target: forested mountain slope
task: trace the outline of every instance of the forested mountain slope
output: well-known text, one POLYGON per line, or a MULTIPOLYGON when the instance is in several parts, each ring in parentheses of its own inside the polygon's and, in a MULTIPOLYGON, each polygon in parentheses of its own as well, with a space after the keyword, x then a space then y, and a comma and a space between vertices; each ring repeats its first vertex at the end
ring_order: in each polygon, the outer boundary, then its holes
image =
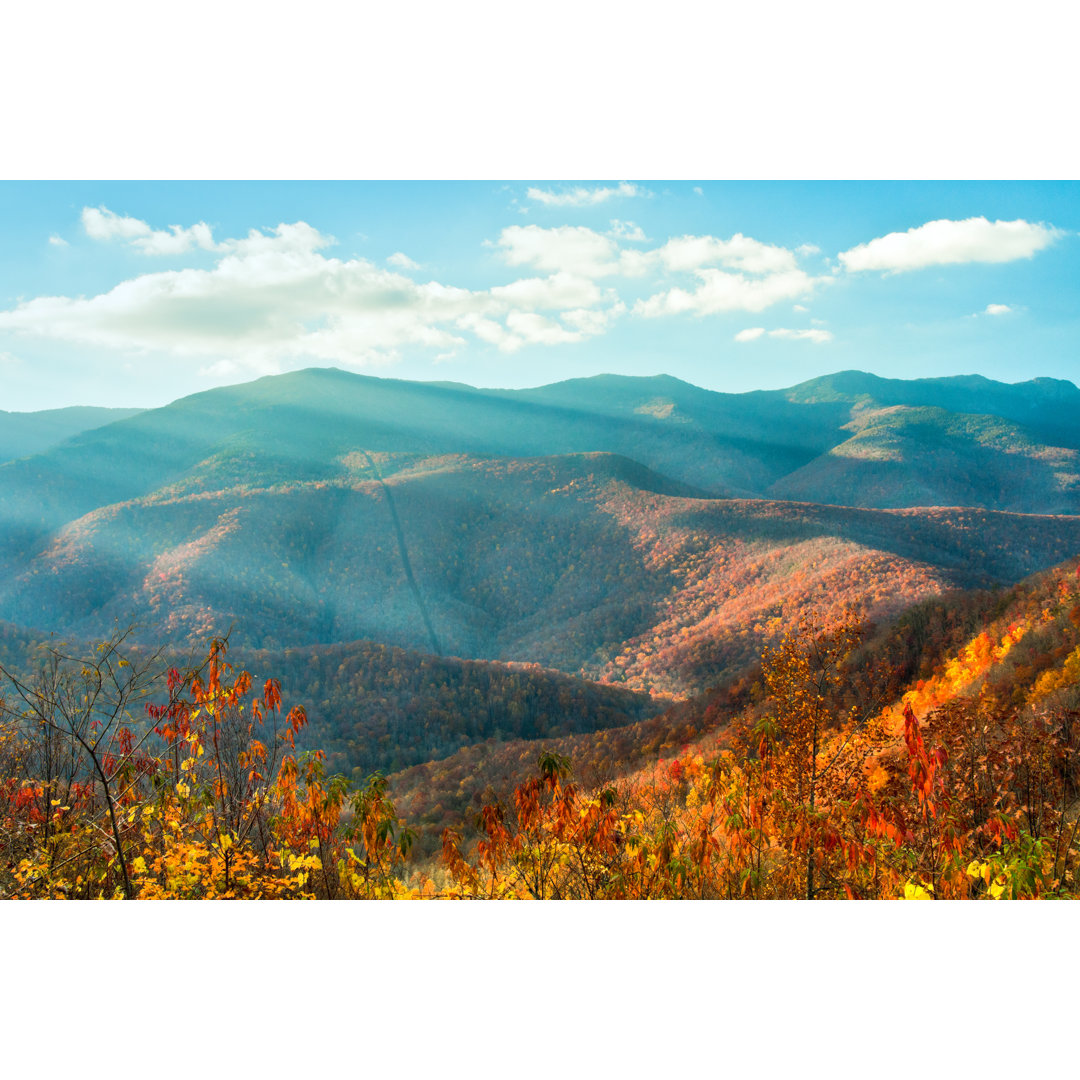
POLYGON ((732 395, 699 389, 676 379, 605 376, 516 391, 372 378, 330 369, 312 369, 202 393, 73 437, 47 452, 0 465, 0 619, 89 641, 134 622, 142 642, 195 647, 231 628, 237 646, 272 649, 369 640, 445 656, 528 662, 636 689, 685 696, 737 674, 800 612, 834 613, 846 608, 887 621, 914 602, 952 589, 1011 582, 1080 551, 1078 440, 1073 420, 1080 393, 1072 384, 1041 379, 1011 386, 973 377, 902 382, 847 371, 784 390, 732 395))
MULTIPOLYGON (((615 452, 710 495, 766 496, 776 484, 853 437, 849 425, 870 410, 929 407, 950 413, 925 429, 962 457, 971 449, 971 435, 954 415, 996 416, 1007 423, 994 448, 1040 461, 1046 450, 1080 448, 1074 420, 1080 393, 1073 384, 1044 379, 1010 386, 976 378, 896 381, 848 371, 785 390, 732 395, 703 390, 667 376, 648 378, 602 376, 523 391, 481 390, 456 384, 417 383, 355 375, 332 369, 311 369, 197 394, 80 435, 32 459, 0 465, 0 495, 6 544, 28 543, 93 509, 145 496, 177 483, 211 490, 242 481, 257 487, 279 482, 339 479, 349 471, 342 458, 359 451, 429 456, 460 453, 483 457, 523 457, 585 452, 615 452)), ((992 481, 984 490, 977 469, 972 472, 965 504, 1040 513, 1078 506, 1069 482, 1051 504, 1040 503, 1035 492, 1025 505, 1003 506, 992 481)), ((856 489, 851 505, 879 506, 871 489, 865 497, 856 489)), ((914 505, 901 493, 889 492, 886 505, 914 505)), ((1069 455, 1056 454, 1060 472, 1068 472, 1069 455)), ((943 458, 935 468, 947 472, 955 463, 943 458)))
POLYGON ((73 406, 65 408, 26 412, 8 412, 0 409, 0 462, 44 452, 73 436, 135 415, 142 410, 132 409, 73 406))
POLYGON ((429 652, 437 650, 451 656, 532 662, 633 687, 682 694, 714 683, 749 662, 769 636, 803 609, 834 612, 849 606, 874 618, 888 618, 918 599, 958 587, 1014 580, 1080 550, 1080 518, 1030 516, 978 510, 863 510, 774 501, 705 499, 625 458, 594 454, 536 459, 477 459, 460 455, 392 462, 397 472, 377 480, 366 454, 347 458, 340 478, 208 491, 174 489, 96 510, 61 529, 29 559, 10 559, 0 582, 0 614, 21 625, 45 627, 86 640, 108 635, 114 623, 136 622, 141 641, 197 646, 235 624, 234 643, 263 649, 370 639, 429 652))
POLYGON ((376 770, 387 772, 448 755, 484 739, 549 739, 634 724, 662 710, 663 702, 648 695, 580 680, 530 664, 506 664, 435 657, 367 641, 277 651, 235 651, 235 662, 259 678, 278 677, 285 699, 305 706, 308 722, 299 746, 327 753, 329 767, 360 780, 376 770))
MULTIPOLYGON (((972 590, 918 603, 892 624, 866 627, 862 642, 837 671, 827 695, 821 745, 865 743, 854 776, 868 794, 902 798, 912 751, 904 747, 905 711, 916 721, 928 749, 940 750, 938 810, 942 830, 973 829, 994 825, 994 813, 1015 812, 1029 832, 1067 826, 1058 843, 1057 858, 1080 810, 1080 757, 1080 561, 1075 558, 1003 590, 972 590)), ((682 777, 727 753, 731 772, 740 753, 757 754, 762 733, 792 722, 793 701, 783 697, 777 662, 784 650, 774 647, 768 676, 759 665, 739 678, 633 725, 552 739, 491 741, 464 748, 443 760, 415 766, 391 777, 391 791, 410 820, 431 830, 425 850, 436 851, 431 835, 470 820, 471 808, 482 801, 509 804, 512 790, 534 774, 540 752, 561 754, 572 762, 575 778, 587 792, 614 786, 646 814, 660 807, 668 824, 697 813, 682 777)), ((1032 849, 1023 858, 1053 862, 1052 849, 1032 849)), ((795 647, 809 649, 809 636, 793 639, 795 647)))

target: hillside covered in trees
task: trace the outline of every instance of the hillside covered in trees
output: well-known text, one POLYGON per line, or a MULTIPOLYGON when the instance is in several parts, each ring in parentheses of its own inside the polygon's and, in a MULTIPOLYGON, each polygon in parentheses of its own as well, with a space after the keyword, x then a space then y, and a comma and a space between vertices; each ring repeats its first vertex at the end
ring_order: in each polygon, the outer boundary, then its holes
POLYGON ((889 619, 913 602, 958 588, 1008 584, 1080 550, 1072 412, 1080 395, 1072 384, 1040 379, 1013 386, 969 379, 889 381, 851 371, 781 391, 726 396, 668 378, 597 377, 526 391, 489 391, 310 370, 204 393, 77 435, 53 450, 0 465, 0 616, 15 625, 88 642, 132 623, 141 643, 198 647, 231 628, 233 644, 269 650, 371 641, 444 656, 532 663, 632 689, 684 696, 737 673, 800 611, 854 609, 869 620, 889 619))
POLYGON ((1 889, 6 896, 251 896, 836 897, 1073 895, 1078 854, 1074 717, 1078 712, 1080 493, 1075 385, 1044 379, 1009 386, 976 378, 893 381, 848 371, 781 391, 720 395, 669 378, 602 377, 516 392, 411 383, 316 369, 212 391, 118 419, 81 415, 71 437, 0 464, 1 889))
POLYGON ((198 669, 159 671, 160 658, 140 656, 117 639, 88 657, 68 659, 49 650, 31 679, 8 673, 6 718, 0 755, 6 896, 613 897, 904 898, 1073 896, 1080 867, 1080 564, 1073 560, 1007 591, 925 603, 893 627, 876 632, 850 620, 797 626, 764 652, 753 678, 613 732, 477 746, 388 780, 377 772, 355 784, 327 772, 324 753, 297 750, 307 720, 303 708, 286 709, 276 679, 258 687, 216 644, 198 669), (422 802, 457 785, 454 808, 422 802), (434 827, 438 843, 417 842, 434 827))

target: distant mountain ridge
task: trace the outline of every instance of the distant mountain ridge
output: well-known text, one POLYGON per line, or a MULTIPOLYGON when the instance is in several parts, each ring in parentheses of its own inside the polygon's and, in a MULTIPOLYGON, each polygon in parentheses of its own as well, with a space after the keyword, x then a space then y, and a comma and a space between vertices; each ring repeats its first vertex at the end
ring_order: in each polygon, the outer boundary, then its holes
POLYGON ((975 377, 900 381, 847 371, 780 390, 724 395, 668 377, 596 376, 521 391, 375 378, 331 369, 310 369, 200 393, 74 436, 46 452, 0 465, 0 619, 91 638, 134 620, 146 640, 193 644, 236 623, 237 643, 262 648, 321 646, 361 639, 475 659, 523 660, 636 688, 683 695, 740 668, 776 629, 801 611, 851 605, 874 618, 890 618, 914 601, 955 588, 1011 582, 1080 551, 1080 436, 1071 420, 1080 392, 1070 383, 1044 379, 1010 386, 975 377))
POLYGON ((140 409, 73 406, 64 408, 27 412, 8 412, 0 409, 0 462, 43 452, 78 434, 137 414, 140 409))
MULTIPOLYGON (((341 476, 339 457, 353 449, 397 453, 524 457, 595 451, 617 453, 714 497, 785 497, 785 478, 832 454, 852 437, 848 425, 876 407, 934 408, 971 415, 992 415, 1018 426, 1009 430, 1015 447, 995 451, 1023 456, 1040 479, 1032 493, 1004 501, 973 478, 962 504, 1026 512, 1080 512, 1080 493, 1045 464, 1046 450, 1080 451, 1080 430, 1074 421, 1080 393, 1073 384, 1050 379, 1011 385, 973 377, 899 381, 849 371, 811 380, 788 390, 727 394, 704 390, 671 377, 594 376, 527 390, 481 390, 457 384, 419 383, 357 375, 334 369, 309 369, 204 392, 81 434, 32 459, 0 466, 0 492, 6 519, 48 531, 97 507, 144 496, 202 470, 208 486, 234 466, 246 472, 252 485, 287 479, 341 476), (1041 489, 1063 490, 1043 502, 1041 489)), ((872 500, 852 495, 850 505, 899 506, 926 505, 900 474, 893 484, 875 487, 872 500)), ((834 488, 808 482, 802 475, 796 498, 835 502, 834 488)), ((1071 475, 1077 456, 1058 453, 1064 473, 1071 475)))
POLYGON ((1075 439, 1077 435, 1072 417, 1080 404, 1080 389, 1071 381, 1042 377, 1011 384, 992 380, 978 374, 913 379, 909 380, 890 379, 859 371, 849 370, 809 380, 785 392, 791 400, 806 401, 840 400, 854 402, 866 397, 881 406, 899 405, 935 407, 962 413, 995 415, 1023 424, 1034 424, 1046 430, 1059 430, 1075 439))

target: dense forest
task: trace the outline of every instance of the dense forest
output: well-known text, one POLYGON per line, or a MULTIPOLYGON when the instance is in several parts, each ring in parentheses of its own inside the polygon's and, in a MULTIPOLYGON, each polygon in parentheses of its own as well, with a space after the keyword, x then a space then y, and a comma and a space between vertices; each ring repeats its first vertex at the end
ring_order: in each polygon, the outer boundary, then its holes
MULTIPOLYGON (((44 646, 31 678, 7 671, 0 765, 4 847, 0 883, 6 896, 127 897, 966 898, 1073 896, 1080 885, 1080 561, 1074 560, 1001 593, 978 593, 913 608, 902 622, 876 631, 851 619, 799 623, 764 651, 752 676, 628 727, 594 734, 506 742, 500 756, 481 744, 461 752, 474 768, 456 780, 461 798, 454 814, 416 802, 416 772, 351 780, 328 770, 324 750, 298 748, 307 718, 302 707, 286 708, 276 678, 259 684, 229 663, 225 644, 215 641, 203 663, 184 672, 131 648, 122 635, 80 658, 44 646), (437 845, 417 842, 430 826, 403 813, 407 803, 435 822, 437 845)), ((439 792, 439 778, 418 785, 439 792)))
POLYGON ((7 897, 252 898, 976 898, 1073 896, 1078 888, 1080 657, 1080 443, 1073 423, 1080 390, 1052 379, 1009 385, 973 378, 896 381, 849 371, 780 391, 719 395, 667 377, 579 379, 526 391, 489 391, 310 370, 194 395, 163 408, 115 415, 91 410, 0 418, 0 641, 0 895, 7 897))

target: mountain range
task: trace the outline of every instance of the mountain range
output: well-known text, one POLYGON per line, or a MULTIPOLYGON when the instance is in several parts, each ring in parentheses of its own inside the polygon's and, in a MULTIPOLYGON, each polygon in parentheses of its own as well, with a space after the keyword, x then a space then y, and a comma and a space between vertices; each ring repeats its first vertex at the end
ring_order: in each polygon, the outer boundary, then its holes
MULTIPOLYGON (((1041 378, 1009 386, 976 376, 902 381, 847 371, 776 391, 718 394, 669 377, 598 376, 527 390, 484 390, 453 383, 418 383, 312 368, 192 395, 161 408, 123 414, 60 409, 67 429, 42 414, 0 414, 0 574, 0 619, 37 637, 51 632, 89 642, 133 622, 138 641, 188 649, 229 630, 238 657, 267 657, 393 647, 399 672, 437 663, 458 665, 449 681, 469 684, 460 663, 531 664, 539 684, 587 679, 625 695, 598 703, 580 731, 636 723, 671 699, 688 699, 739 676, 781 630, 802 615, 827 616, 848 609, 885 626, 912 605, 960 589, 1006 586, 1080 552, 1080 391, 1072 383, 1041 378)), ((311 737, 348 725, 349 702, 316 693, 297 667, 294 690, 316 714, 311 737)), ((422 752, 448 752, 473 738, 516 729, 494 718, 460 739, 444 733, 422 752)), ((352 754, 364 768, 409 763, 387 743, 385 755, 352 754)))

